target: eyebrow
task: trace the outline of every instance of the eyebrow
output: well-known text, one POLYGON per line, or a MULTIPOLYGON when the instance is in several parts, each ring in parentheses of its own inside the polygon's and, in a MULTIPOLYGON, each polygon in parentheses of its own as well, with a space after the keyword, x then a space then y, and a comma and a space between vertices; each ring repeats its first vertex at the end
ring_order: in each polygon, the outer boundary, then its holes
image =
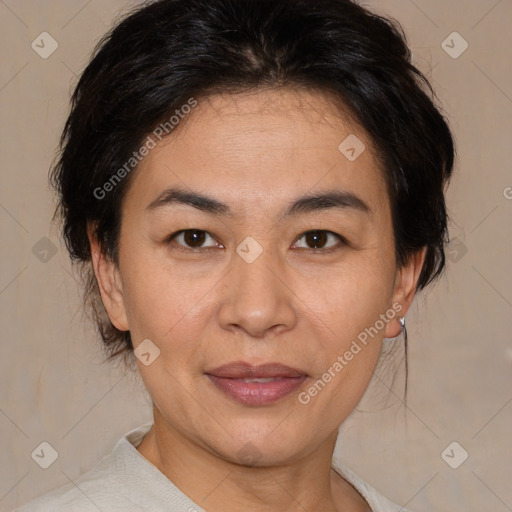
MULTIPOLYGON (((281 216, 281 220, 287 217, 335 208, 336 209, 348 210, 368 214, 373 213, 368 204, 352 192, 333 189, 314 194, 305 195, 298 198, 289 205, 281 216)), ((184 205, 193 207, 201 211, 218 216, 234 217, 234 214, 228 205, 206 195, 196 192, 192 192, 178 188, 167 188, 156 199, 146 206, 146 210, 151 211, 174 205, 184 205)))

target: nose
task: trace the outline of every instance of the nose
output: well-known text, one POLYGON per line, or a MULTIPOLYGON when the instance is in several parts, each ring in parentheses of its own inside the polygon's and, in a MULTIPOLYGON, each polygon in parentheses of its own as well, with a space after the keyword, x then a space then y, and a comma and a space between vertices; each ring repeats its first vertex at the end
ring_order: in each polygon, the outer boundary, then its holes
POLYGON ((232 331, 239 330, 254 338, 265 338, 293 328, 297 320, 297 314, 295 305, 296 297, 293 291, 291 282, 286 273, 285 263, 279 261, 277 255, 268 249, 264 249, 262 253, 252 262, 248 262, 237 254, 234 255, 234 261, 223 290, 222 303, 219 312, 219 321, 223 328, 232 331))

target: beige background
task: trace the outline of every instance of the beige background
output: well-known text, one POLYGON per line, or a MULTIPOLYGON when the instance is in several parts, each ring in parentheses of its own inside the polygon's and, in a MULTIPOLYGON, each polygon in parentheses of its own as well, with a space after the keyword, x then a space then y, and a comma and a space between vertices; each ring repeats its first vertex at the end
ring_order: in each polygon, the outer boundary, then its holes
MULTIPOLYGON (((410 390, 407 408, 400 402, 401 387, 389 394, 378 378, 358 410, 342 428, 336 454, 388 497, 414 511, 512 511, 511 460, 512 376, 512 298, 511 255, 512 177, 510 160, 512 108, 511 0, 375 0, 367 4, 398 19, 406 30, 417 65, 431 77, 455 134, 459 156, 448 199, 452 238, 458 239, 451 249, 446 276, 435 287, 418 297, 407 319, 410 338, 410 390), (440 454, 455 440, 470 454, 458 469, 451 469, 440 454), (440 45, 451 32, 458 31, 470 46, 455 60, 440 45)), ((66 114, 70 92, 96 41, 109 28, 117 13, 132 5, 124 0, 1 0, 2 66, 0 71, 1 155, 0 224, 1 228, 0 307, 1 314, 0 403, 0 511, 6 511, 57 486, 74 480, 107 453, 121 435, 151 418, 147 398, 138 379, 102 364, 99 344, 90 325, 82 317, 76 283, 56 228, 50 225, 54 200, 47 186, 47 173, 66 114), (44 471, 30 457, 31 453, 43 440, 49 442, 60 454, 56 462, 44 471), (58 41, 58 49, 46 60, 31 49, 31 42, 45 30, 58 41), (57 248, 56 255, 40 253, 47 236, 57 248)), ((458 447, 453 453, 454 460, 461 455, 458 447)))

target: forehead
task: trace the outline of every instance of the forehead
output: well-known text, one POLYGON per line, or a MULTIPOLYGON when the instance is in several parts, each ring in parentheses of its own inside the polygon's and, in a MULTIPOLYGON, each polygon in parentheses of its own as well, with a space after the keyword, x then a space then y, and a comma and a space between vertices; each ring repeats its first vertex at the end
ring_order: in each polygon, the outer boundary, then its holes
MULTIPOLYGON (((207 143, 203 149, 219 148, 234 157, 241 147, 245 151, 260 150, 258 156, 263 157, 267 154, 274 158, 287 151, 308 150, 312 148, 323 150, 329 145, 337 147, 339 137, 346 133, 358 132, 363 137, 367 137, 351 118, 346 110, 342 110, 336 105, 332 96, 319 92, 308 91, 300 88, 289 88, 273 89, 267 88, 233 94, 227 93, 207 96, 201 100, 188 119, 184 119, 182 126, 174 137, 169 137, 169 144, 177 143, 195 145, 197 137, 207 143), (330 136, 328 140, 324 140, 328 131, 330 136)), ((247 153, 241 157, 247 161, 254 153, 247 153)))
POLYGON ((135 173, 127 196, 145 206, 161 191, 173 185, 205 192, 243 210, 250 208, 252 200, 268 205, 270 201, 282 202, 317 189, 337 188, 357 192, 375 205, 387 201, 385 183, 369 137, 328 94, 294 89, 267 89, 234 94, 219 94, 200 99, 193 111, 181 120, 177 129, 164 139, 146 156, 135 173), (339 147, 346 139, 359 142, 364 149, 355 160, 350 160, 339 147))

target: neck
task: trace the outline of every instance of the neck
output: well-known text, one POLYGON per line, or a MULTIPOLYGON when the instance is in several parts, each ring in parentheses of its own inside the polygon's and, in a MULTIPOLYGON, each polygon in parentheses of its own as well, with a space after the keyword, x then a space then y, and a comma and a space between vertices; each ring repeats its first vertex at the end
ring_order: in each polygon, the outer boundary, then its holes
POLYGON ((243 466, 225 459, 182 435, 168 425, 155 408, 154 415, 154 425, 136 449, 164 474, 193 501, 210 512, 238 511, 251 512, 270 510, 277 512, 302 512, 312 510, 322 510, 326 512, 352 512, 368 510, 366 503, 352 486, 331 469, 332 456, 337 436, 337 431, 312 453, 302 459, 276 466, 243 466))

